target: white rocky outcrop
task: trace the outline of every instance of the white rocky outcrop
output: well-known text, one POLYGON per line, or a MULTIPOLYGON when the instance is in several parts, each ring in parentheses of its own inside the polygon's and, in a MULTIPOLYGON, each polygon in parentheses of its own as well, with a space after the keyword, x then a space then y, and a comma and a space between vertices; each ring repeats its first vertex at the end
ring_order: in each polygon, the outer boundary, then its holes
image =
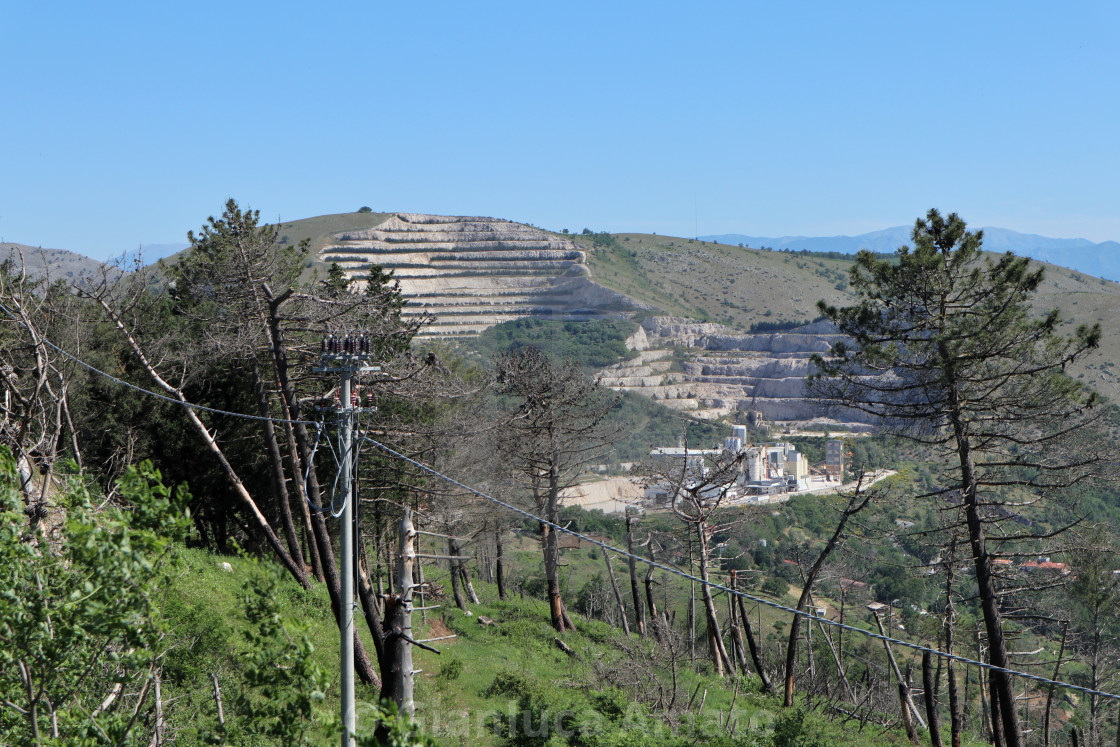
POLYGON ((702 418, 717 418, 728 414, 758 411, 768 421, 807 421, 827 415, 848 423, 867 423, 870 419, 864 414, 849 410, 832 412, 821 403, 810 398, 805 379, 813 370, 811 356, 815 353, 827 354, 840 336, 830 324, 818 323, 783 332, 745 333, 716 324, 663 316, 645 319, 629 347, 643 350, 637 358, 612 366, 603 372, 602 383, 616 389, 641 393, 664 405, 702 418), (685 351, 674 371, 673 349, 685 351))
POLYGON ((422 337, 452 337, 473 335, 496 323, 526 316, 563 320, 586 319, 625 312, 642 307, 630 298, 592 282, 586 263, 586 254, 576 242, 527 225, 490 218, 397 213, 373 228, 342 232, 319 253, 323 262, 336 263, 352 278, 360 281, 372 263, 393 270, 407 301, 405 315, 430 314, 436 321, 424 328, 422 337))

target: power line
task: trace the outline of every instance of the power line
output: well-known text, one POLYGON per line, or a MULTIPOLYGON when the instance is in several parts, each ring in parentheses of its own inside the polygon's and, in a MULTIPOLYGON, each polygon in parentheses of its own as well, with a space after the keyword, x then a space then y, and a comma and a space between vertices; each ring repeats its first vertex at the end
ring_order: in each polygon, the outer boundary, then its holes
MULTIPOLYGON (((316 425, 316 421, 297 420, 262 416, 228 411, 182 400, 138 386, 99 369, 56 345, 45 337, 38 336, 39 341, 88 370, 105 378, 115 383, 143 394, 187 408, 237 418, 261 422, 270 421, 274 423, 285 423, 309 425, 316 425)), ((12 315, 10 311, 1 304, 0 309, 12 315)))
POLYGON ((621 557, 630 558, 664 571, 755 602, 772 608, 815 620, 821 623, 914 650, 959 662, 1028 679, 1042 684, 1053 685, 1087 694, 1120 701, 1120 695, 1092 689, 990 664, 872 632, 837 621, 824 618, 740 591, 712 581, 708 581, 679 569, 631 553, 595 539, 526 511, 469 486, 395 450, 369 437, 363 438, 373 445, 391 455, 408 462, 433 475, 478 496, 519 514, 598 546, 621 557))
MULTIPOLYGON (((994 671, 1001 672, 1040 683, 1119 701, 1120 695, 1092 689, 986 663, 883 635, 805 612, 697 577, 677 568, 659 563, 612 546, 555 523, 486 494, 399 452, 367 436, 361 438, 383 451, 469 492, 524 516, 598 546, 621 557, 632 558, 647 565, 681 577, 769 607, 803 617, 814 619, 821 623, 868 637, 896 644, 902 647, 994 671)), ((88 370, 120 385, 146 395, 184 407, 231 417, 261 422, 289 423, 319 426, 318 422, 267 417, 223 410, 181 400, 130 383, 99 369, 56 345, 48 339, 35 333, 38 340, 88 370)), ((26 324, 8 308, 0 304, 0 309, 30 331, 26 324)), ((318 512, 324 510, 308 501, 318 512)))

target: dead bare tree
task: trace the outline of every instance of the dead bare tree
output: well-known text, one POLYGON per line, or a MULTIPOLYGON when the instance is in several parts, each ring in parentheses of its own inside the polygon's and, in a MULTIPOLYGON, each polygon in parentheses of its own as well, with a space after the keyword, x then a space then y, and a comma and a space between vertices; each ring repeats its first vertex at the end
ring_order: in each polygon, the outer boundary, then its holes
POLYGON ((0 262, 0 442, 8 446, 15 456, 29 521, 34 526, 46 515, 48 490, 52 482, 55 465, 61 453, 69 453, 81 467, 82 455, 70 410, 70 390, 78 374, 75 364, 51 345, 51 338, 74 338, 80 325, 77 304, 65 287, 50 283, 49 279, 29 277, 20 257, 0 262))
POLYGON ((506 353, 497 360, 496 392, 513 400, 514 406, 503 418, 497 432, 497 449, 511 471, 521 476, 522 488, 530 495, 535 512, 550 523, 540 523, 545 574, 552 626, 560 633, 573 627, 560 594, 559 571, 559 549, 556 532, 551 525, 559 524, 559 503, 561 491, 573 485, 585 466, 602 457, 617 432, 606 420, 617 399, 596 382, 588 379, 573 360, 556 362, 537 348, 527 347, 506 353))
MULTIPOLYGON (((864 484, 865 478, 861 476, 856 485, 855 489, 846 495, 846 505, 840 510, 836 527, 803 579, 801 592, 795 610, 804 611, 815 582, 820 572, 833 550, 842 542, 847 523, 854 516, 867 507, 875 496, 874 492, 865 488, 864 484)), ((802 615, 795 614, 792 618, 786 650, 784 704, 787 708, 793 705, 796 658, 802 615)))
POLYGON ((724 643, 711 587, 709 570, 711 561, 710 537, 714 528, 711 521, 713 515, 736 489, 736 483, 741 473, 746 452, 714 454, 685 448, 681 454, 667 454, 647 461, 638 468, 646 484, 664 493, 671 509, 684 524, 688 533, 694 537, 701 580, 700 588, 705 612, 709 651, 716 673, 720 676, 734 671, 734 664, 724 643))

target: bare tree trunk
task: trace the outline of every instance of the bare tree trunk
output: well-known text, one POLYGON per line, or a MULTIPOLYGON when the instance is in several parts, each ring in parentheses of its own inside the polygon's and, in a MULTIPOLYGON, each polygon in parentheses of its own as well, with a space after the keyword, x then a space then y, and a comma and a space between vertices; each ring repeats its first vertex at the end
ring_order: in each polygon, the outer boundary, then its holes
POLYGON ((153 672, 154 686, 154 721, 152 738, 150 742, 151 747, 162 747, 164 740, 166 724, 164 717, 161 684, 160 670, 158 668, 153 672))
MULTIPOLYGON (((749 674, 749 668, 746 659, 745 647, 737 619, 736 606, 736 594, 727 594, 728 606, 729 631, 731 635, 734 654, 740 670, 744 674, 749 674)), ((730 589, 737 590, 737 570, 731 569, 730 589)))
POLYGON ((908 682, 903 676, 898 666, 889 643, 886 639, 887 634, 881 619, 878 614, 873 614, 880 633, 884 638, 883 643, 891 668, 901 687, 900 691, 903 695, 904 699, 910 710, 913 718, 922 728, 927 728, 917 708, 913 702, 912 696, 908 682))
POLYGON ((1004 722, 1001 711, 1002 705, 997 690, 997 686, 993 681, 993 673, 989 670, 988 681, 988 686, 990 695, 989 699, 991 710, 991 716, 992 736, 993 744, 997 747, 1006 747, 1004 726, 1004 722))
MULTIPOLYGON (((1043 719, 1043 743, 1044 747, 1050 747, 1051 736, 1050 729, 1053 699, 1056 685, 1051 684, 1048 689, 1043 719)), ((1068 632, 1069 625, 1068 621, 1063 623, 1063 632, 1053 674, 1051 679, 1057 681, 1059 676, 1068 632)), ((1119 738, 1117 747, 1120 747, 1120 740, 1119 738)))
MULTIPOLYGON (((949 387, 949 419, 952 425, 957 446, 961 473, 961 488, 971 553, 974 562, 975 576, 988 642, 988 662, 997 668, 989 672, 993 702, 993 714, 999 711, 1001 728, 997 729, 993 720, 993 734, 1002 738, 996 743, 1008 747, 1022 747, 1022 738, 1018 720, 1013 685, 1010 676, 1005 672, 1011 665, 1007 652, 990 556, 987 552, 976 473, 968 424, 962 417, 962 406, 956 387, 949 387)), ((941 355, 947 362, 952 357, 942 342, 941 355)))
POLYGON ((626 535, 627 549, 629 554, 628 563, 633 601, 636 626, 638 634, 642 637, 646 637, 646 626, 644 616, 644 610, 638 582, 636 561, 634 555, 633 526, 637 519, 628 513, 626 519, 627 531, 626 535))
POLYGON ((924 651, 922 658, 923 682, 928 727, 932 747, 943 747, 937 711, 937 696, 932 669, 932 654, 928 651, 924 651))
POLYGON ((284 417, 289 456, 297 498, 300 504, 305 542, 314 577, 320 582, 324 582, 324 573, 317 543, 311 521, 310 509, 303 479, 304 469, 300 459, 295 433, 291 422, 292 417, 285 398, 281 396, 281 406, 284 417))
POLYGON ((629 637, 630 629, 623 601, 613 568, 609 552, 604 550, 604 558, 611 586, 618 608, 622 627, 625 634, 629 637))
POLYGON ((224 712, 221 691, 216 673, 211 672, 210 675, 213 687, 214 698, 216 706, 219 726, 224 729, 225 725, 224 712))
POLYGON ((706 522, 700 521, 695 524, 697 535, 697 545, 699 553, 700 574, 702 582, 701 587, 701 592, 706 614, 707 635, 711 651, 711 655, 717 676, 722 677, 726 671, 733 671, 733 664, 727 652, 724 644, 708 576, 708 567, 709 555, 707 546, 706 529, 706 522))
POLYGON ((768 694, 773 692, 773 686, 768 677, 762 662, 751 622, 746 610, 744 601, 742 597, 738 597, 739 612, 744 626, 744 631, 754 667, 760 679, 762 687, 762 692, 768 694))
POLYGON ((414 713, 413 690, 412 624, 411 619, 414 545, 415 535, 409 510, 405 512, 399 523, 399 540, 397 594, 386 601, 384 655, 381 660, 382 687, 379 698, 391 701, 399 708, 402 715, 410 718, 414 713))
MULTIPOLYGON (((956 558, 956 547, 957 539, 955 534, 951 540, 946 570, 946 604, 943 622, 943 627, 946 653, 953 655, 956 616, 953 593, 956 558)), ((961 747, 962 741, 963 722, 954 659, 948 658, 945 665, 948 691, 950 716, 951 740, 952 747, 961 747)))
MULTIPOLYGON (((647 570, 644 580, 645 593, 648 612, 648 619, 652 628, 652 633, 657 640, 661 640, 660 627, 657 623, 658 619, 658 612, 653 590, 654 580, 654 567, 651 563, 647 568, 647 570)), ((656 557, 654 547, 654 541, 651 534, 648 541, 648 550, 651 561, 656 562, 656 557)))
POLYGON ((272 420, 270 404, 258 362, 254 356, 251 362, 251 368, 259 413, 263 419, 262 423, 272 476, 275 497, 289 550, 294 560, 302 566, 306 567, 292 517, 283 464, 274 424, 272 420))
POLYGON ((481 604, 481 601, 471 581, 470 576, 464 560, 457 560, 458 572, 467 591, 468 597, 473 604, 481 604))
MULTIPOLYGON (((550 608, 551 623, 555 630, 561 633, 574 628, 568 615, 562 599, 559 576, 559 551, 557 530, 547 524, 542 524, 542 546, 544 555, 548 601, 550 608)), ((553 525, 558 525, 559 475, 557 466, 558 458, 553 458, 553 464, 548 473, 548 485, 546 494, 538 497, 538 506, 543 502, 545 510, 545 518, 553 525)))
POLYGON ((898 683, 898 693, 900 704, 900 711, 907 735, 911 743, 916 747, 920 747, 920 742, 915 727, 913 716, 908 701, 909 697, 908 693, 908 689, 905 682, 901 680, 898 683))
POLYGON ((454 558, 459 554, 459 549, 455 540, 448 537, 448 555, 451 556, 448 561, 448 565, 453 595, 456 603, 460 610, 467 611, 468 609, 464 595, 461 586, 461 579, 457 562, 454 558))
MULTIPOLYGON (((850 498, 846 507, 842 513, 834 531, 803 580, 803 587, 795 609, 802 613, 812 592, 812 588, 820 571, 827 559, 842 537, 847 521, 854 515, 867 506, 871 498, 871 493, 865 494, 860 499, 862 483, 861 479, 861 484, 857 486, 856 491, 850 498)), ((795 614, 792 618, 786 653, 784 706, 788 708, 793 705, 795 667, 801 615, 795 614)))
POLYGON ((384 632, 379 601, 369 582, 367 563, 363 558, 360 562, 359 571, 356 575, 358 595, 367 626, 371 633, 371 639, 374 645, 376 655, 379 661, 383 659, 384 645, 384 632))
MULTIPOLYGON (((695 588, 696 584, 694 579, 690 578, 689 583, 688 618, 688 629, 689 639, 690 661, 695 663, 696 657, 695 643, 696 639, 696 601, 695 588)), ((688 532, 689 562, 689 574, 693 576, 694 555, 692 534, 688 532)))
POLYGON ((855 704, 857 700, 855 693, 844 669, 841 658, 831 636, 825 627, 823 622, 818 621, 818 626, 828 646, 833 658, 837 671, 840 676, 850 701, 855 704))
POLYGON ((499 599, 503 601, 506 599, 506 593, 503 558, 503 548, 502 531, 500 525, 495 531, 495 574, 499 599))

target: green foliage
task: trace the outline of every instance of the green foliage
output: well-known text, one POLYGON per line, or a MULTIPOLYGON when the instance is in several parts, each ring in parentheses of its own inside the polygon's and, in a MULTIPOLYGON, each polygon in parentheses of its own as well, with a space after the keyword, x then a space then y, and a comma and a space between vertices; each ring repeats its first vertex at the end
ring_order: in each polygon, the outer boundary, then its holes
POLYGON ((535 693, 538 689, 522 671, 502 670, 496 674, 492 684, 482 693, 486 697, 491 698, 501 696, 519 696, 525 693, 535 693))
POLYGON ((258 735, 274 739, 285 745, 306 744, 315 705, 323 701, 328 683, 325 671, 313 658, 313 647, 308 639, 306 626, 282 618, 278 601, 280 586, 278 569, 269 566, 254 574, 246 584, 244 601, 248 626, 243 633, 247 647, 242 685, 232 700, 237 714, 228 727, 228 734, 237 739, 246 739, 258 735))
POLYGON ((444 683, 450 682, 458 679, 462 673, 463 668, 463 664, 462 660, 452 655, 451 657, 442 662, 437 676, 437 680, 444 683))
POLYGON ((638 327, 632 322, 613 319, 600 319, 584 321, 559 321, 524 318, 501 323, 487 329, 474 342, 474 348, 487 358, 511 350, 532 346, 559 360, 570 357, 583 367, 602 368, 618 361, 635 357, 636 353, 626 348, 625 341, 638 327))
POLYGON ((327 280, 323 281, 325 286, 329 293, 343 293, 349 291, 350 281, 345 272, 337 263, 332 262, 328 268, 327 280))
POLYGON ((749 328, 751 332, 758 333, 778 332, 791 330, 811 323, 811 321, 817 321, 824 317, 817 317, 817 319, 811 320, 789 320, 767 321, 760 321, 752 323, 749 328))
POLYGON ((438 742, 430 736, 423 734, 417 724, 398 712, 396 705, 393 701, 384 701, 371 712, 364 713, 363 717, 372 723, 377 723, 376 733, 367 734, 359 732, 356 736, 358 747, 438 747, 438 742))
POLYGON ((825 747, 833 742, 823 732, 817 719, 809 718, 804 710, 800 708, 784 709, 775 721, 772 739, 773 747, 825 747))
POLYGON ((769 576, 763 583, 761 587, 762 592, 770 595, 782 601, 788 594, 790 590, 790 585, 783 579, 777 576, 769 576))
POLYGON ((637 461, 647 456, 653 446, 674 446, 681 440, 691 446, 707 448, 721 441, 727 430, 725 425, 690 418, 634 392, 624 392, 612 416, 620 425, 624 436, 615 445, 616 458, 620 461, 637 461))
POLYGON ((175 541, 182 541, 189 526, 186 491, 163 487, 159 474, 148 462, 129 470, 119 484, 121 499, 128 507, 98 510, 86 489, 75 480, 64 497, 68 518, 55 534, 27 527, 17 486, 14 461, 8 449, 0 447, 0 697, 22 709, 0 708, 0 743, 28 743, 50 734, 54 727, 65 744, 126 743, 141 726, 135 718, 151 688, 159 660, 167 646, 168 626, 157 603, 170 575, 169 562, 175 541))

